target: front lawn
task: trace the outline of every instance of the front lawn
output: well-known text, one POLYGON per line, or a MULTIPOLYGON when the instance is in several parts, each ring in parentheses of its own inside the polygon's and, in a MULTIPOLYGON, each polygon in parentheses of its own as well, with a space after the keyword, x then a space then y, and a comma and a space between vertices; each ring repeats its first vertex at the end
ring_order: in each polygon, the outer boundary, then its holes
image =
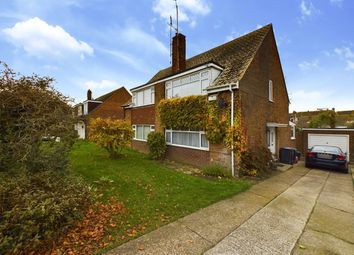
POLYGON ((210 180, 181 173, 171 169, 163 163, 149 159, 146 155, 131 149, 124 150, 125 156, 114 160, 109 158, 106 151, 90 143, 80 142, 74 146, 71 157, 71 164, 73 171, 81 176, 96 189, 100 200, 107 201, 109 197, 113 197, 124 204, 127 209, 125 214, 116 219, 117 225, 108 229, 114 240, 113 247, 129 240, 198 210, 211 204, 236 194, 249 188, 250 182, 222 179, 210 180))

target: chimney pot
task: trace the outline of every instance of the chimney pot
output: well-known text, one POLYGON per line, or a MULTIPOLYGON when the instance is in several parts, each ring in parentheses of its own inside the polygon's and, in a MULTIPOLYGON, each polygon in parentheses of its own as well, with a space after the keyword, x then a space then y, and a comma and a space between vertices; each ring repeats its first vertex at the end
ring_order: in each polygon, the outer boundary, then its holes
POLYGON ((89 89, 88 88, 87 95, 87 100, 92 100, 92 91, 89 89))
POLYGON ((176 73, 182 71, 186 69, 186 39, 184 35, 180 33, 176 33, 172 40, 172 69, 173 73, 176 73))

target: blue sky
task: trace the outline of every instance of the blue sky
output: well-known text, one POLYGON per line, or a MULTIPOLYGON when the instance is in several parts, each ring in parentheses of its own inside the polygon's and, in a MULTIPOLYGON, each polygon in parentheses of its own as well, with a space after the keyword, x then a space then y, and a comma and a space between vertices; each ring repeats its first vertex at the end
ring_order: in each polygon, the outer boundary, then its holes
MULTIPOLYGON (((34 73, 55 77, 55 87, 66 95, 73 97, 77 103, 85 98, 87 88, 91 88, 95 97, 110 91, 122 85, 131 88, 147 82, 159 69, 169 66, 169 32, 167 24, 169 15, 174 15, 173 0, 37 0, 0 0, 0 60, 5 61, 16 71, 26 75, 34 73)), ((195 55, 272 22, 291 101, 290 110, 313 110, 319 108, 354 109, 354 0, 289 0, 285 1, 273 0, 179 0, 180 12, 180 30, 187 36, 187 58, 195 55)))

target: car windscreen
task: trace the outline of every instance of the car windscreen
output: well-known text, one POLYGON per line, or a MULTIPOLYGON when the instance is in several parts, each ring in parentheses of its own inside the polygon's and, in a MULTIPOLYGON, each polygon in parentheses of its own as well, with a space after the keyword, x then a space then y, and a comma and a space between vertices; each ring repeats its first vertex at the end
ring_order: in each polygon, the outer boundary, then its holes
POLYGON ((312 147, 311 151, 316 152, 320 152, 333 153, 338 154, 342 152, 340 148, 332 146, 316 146, 312 147))

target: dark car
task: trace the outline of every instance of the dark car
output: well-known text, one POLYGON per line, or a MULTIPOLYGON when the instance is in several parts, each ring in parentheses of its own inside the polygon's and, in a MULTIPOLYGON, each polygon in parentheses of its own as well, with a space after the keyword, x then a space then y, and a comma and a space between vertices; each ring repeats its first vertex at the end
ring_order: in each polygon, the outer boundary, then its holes
POLYGON ((307 153, 305 163, 306 167, 319 167, 335 169, 348 173, 348 166, 347 157, 345 153, 338 147, 334 146, 322 145, 317 145, 309 149, 307 153))

